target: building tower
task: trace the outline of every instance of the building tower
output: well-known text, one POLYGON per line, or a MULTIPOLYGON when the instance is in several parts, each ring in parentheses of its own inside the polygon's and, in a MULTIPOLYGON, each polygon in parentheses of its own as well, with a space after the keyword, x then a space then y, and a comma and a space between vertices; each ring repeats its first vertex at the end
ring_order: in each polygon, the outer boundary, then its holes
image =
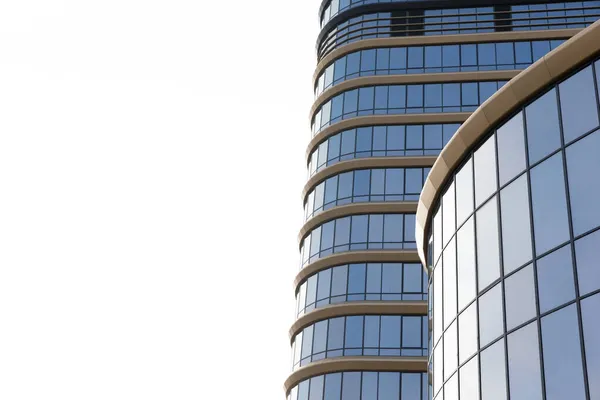
MULTIPOLYGON (((429 348, 437 349, 444 327, 442 320, 426 316, 437 303, 428 301, 428 277, 420 262, 419 253, 431 248, 418 241, 415 232, 424 237, 427 213, 421 210, 419 224, 415 221, 419 198, 433 202, 441 183, 430 171, 434 163, 440 171, 452 165, 445 160, 463 153, 461 138, 450 141, 461 125, 489 98, 523 70, 600 17, 600 1, 554 2, 490 1, 324 0, 320 9, 321 30, 317 42, 318 65, 314 75, 315 101, 310 113, 311 137, 307 150, 308 179, 303 191, 305 222, 299 234, 300 268, 296 277, 297 318, 290 330, 293 369, 284 386, 288 400, 410 400, 443 399, 444 375, 441 384, 428 375, 429 348), (459 147, 447 147, 439 160, 440 152, 449 141, 459 147)), ((450 309, 446 321, 456 320, 456 310, 450 309)), ((429 364, 430 373, 444 363, 429 364)), ((443 292, 442 296, 456 296, 456 291, 443 292)), ((457 379, 456 374, 447 377, 449 382, 457 379)), ((480 399, 465 395, 461 400, 480 399)), ((440 359, 434 349, 432 360, 440 359)))
POLYGON ((600 181, 597 176, 600 170, 600 20, 531 66, 496 93, 461 126, 432 168, 418 206, 417 241, 421 257, 430 272, 430 292, 432 296, 433 346, 431 363, 433 399, 524 399, 531 400, 600 399, 600 263, 600 181))

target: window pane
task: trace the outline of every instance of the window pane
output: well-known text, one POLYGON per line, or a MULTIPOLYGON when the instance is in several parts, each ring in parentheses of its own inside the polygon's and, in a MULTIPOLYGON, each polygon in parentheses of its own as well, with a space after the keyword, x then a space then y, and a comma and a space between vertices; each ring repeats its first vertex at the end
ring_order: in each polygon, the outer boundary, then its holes
POLYGON ((474 157, 475 185, 475 193, 476 207, 483 203, 486 199, 496 191, 496 161, 494 136, 492 136, 475 152, 474 157))
POLYGON ((330 350, 343 349, 344 327, 345 318, 341 317, 339 318, 334 318, 329 320, 328 337, 327 349, 330 350))
POLYGON ((380 347, 385 348, 400 348, 400 340, 401 318, 398 316, 381 316, 381 342, 380 347))
POLYGON ((596 93, 594 93, 594 85, 592 67, 589 66, 566 80, 559 85, 560 100, 563 126, 565 141, 567 143, 577 138, 583 134, 598 126, 598 110, 596 100, 596 93))
POLYGON ((452 236, 453 236, 456 229, 455 226, 455 198, 454 183, 452 183, 446 192, 443 196, 442 201, 443 205, 443 245, 446 245, 452 236))
POLYGON ((453 322, 444 334, 444 379, 448 379, 457 368, 458 351, 457 346, 458 346, 457 341, 458 338, 457 333, 457 326, 456 322, 453 322))
POLYGON ((542 337, 546 392, 546 400, 585 399, 579 332, 575 305, 571 305, 542 318, 542 337))
POLYGON ((503 333, 503 311, 501 287, 499 284, 481 296, 479 303, 479 322, 480 346, 482 347, 489 343, 503 333))
POLYGON ((560 147, 560 127, 558 117, 558 109, 556 93, 556 88, 550 91, 525 108, 527 127, 527 133, 529 160, 530 164, 533 164, 560 147))
POLYGON ((422 346, 421 340, 422 316, 402 316, 402 348, 411 347, 417 348, 422 346))
POLYGON ((318 377, 313 377, 310 381, 310 394, 309 399, 312 400, 322 400, 323 396, 324 376, 316 376, 318 377))
POLYGON ((362 348, 363 328, 363 316, 350 316, 346 318, 345 339, 344 348, 362 348))
POLYGON ((508 351, 509 373, 510 396, 511 400, 534 400, 542 398, 541 389, 541 378, 539 352, 538 335, 537 322, 533 322, 508 336, 508 351))
POLYGON ((361 374, 360 372, 343 372, 343 380, 342 399, 347 400, 359 400, 360 396, 361 374))
POLYGON ((335 373, 333 374, 327 374, 325 378, 325 393, 324 400, 340 400, 341 388, 341 379, 342 373, 335 373))
POLYGON ((362 372, 362 399, 377 399, 377 389, 378 373, 374 372, 362 372))
POLYGON ((501 400, 506 399, 507 393, 506 389, 505 366, 504 340, 502 339, 482 352, 481 355, 481 400, 501 400))
POLYGON ((525 169, 525 153, 523 123, 523 114, 519 113, 497 130, 498 152, 498 158, 500 181, 500 187, 516 176, 525 169))
POLYGON ((461 365, 463 363, 477 351, 477 312, 476 303, 474 303, 466 309, 459 317, 459 361, 461 365))
POLYGON ((575 244, 576 260, 577 266, 580 295, 584 295, 600 288, 600 269, 598 261, 598 249, 600 249, 600 231, 597 231, 576 241, 575 244))
POLYGON ((495 196, 479 210, 476 214, 477 248, 478 282, 480 291, 500 277, 499 254, 498 222, 497 203, 495 196))
POLYGON ((500 195, 501 205, 502 234, 503 246, 503 255, 504 273, 506 274, 525 264, 532 259, 531 233, 529 207, 529 200, 527 178, 525 174, 502 190, 500 195))
POLYGON ((444 263, 443 274, 444 280, 443 284, 444 292, 443 298, 444 304, 444 327, 447 327, 457 313, 457 296, 456 257, 455 240, 453 239, 444 251, 443 258, 444 263))
POLYGON ((461 227, 457 235, 458 271, 458 309, 462 310, 470 301, 474 299, 476 294, 475 255, 474 230, 473 216, 461 227))
POLYGON ((569 237, 562 158, 562 154, 558 153, 531 170, 531 184, 536 253, 541 254, 566 241, 569 237))
POLYGON ((379 400, 398 400, 400 391, 400 374, 395 372, 381 372, 379 375, 379 400))
POLYGON ((479 400, 479 381, 478 358, 474 357, 466 364, 460 369, 460 400, 479 400))
POLYGON ((600 339, 600 320, 597 315, 600 309, 600 295, 596 295, 582 301, 582 315, 584 336, 587 368, 589 384, 590 396, 592 400, 600 399, 600 379, 598 379, 600 370, 600 339))
POLYGON ((538 281, 540 312, 543 313, 574 299, 575 295, 571 249, 570 246, 566 246, 540 259, 537 264, 538 281))
POLYGON ((460 225, 473 211, 474 194, 473 189, 473 179, 472 162, 470 159, 460 170, 456 175, 456 210, 457 224, 460 225))
MULTIPOLYGON (((401 398, 410 400, 411 399, 417 400, 425 398, 421 396, 421 374, 417 373, 403 373, 401 379, 402 379, 401 392, 401 398)), ((364 397, 362 400, 367 400, 370 398, 364 397)))
POLYGON ((573 223, 574 235, 578 235, 583 233, 600 225, 600 180, 593 178, 600 170, 600 131, 584 138, 567 148, 566 152, 569 189, 573 223))
POLYGON ((505 279, 505 294, 507 330, 510 330, 532 318, 536 315, 536 304, 533 271, 532 265, 529 265, 509 277, 505 279))
POLYGON ((458 376, 456 373, 452 378, 447 381, 444 387, 444 399, 447 400, 458 400, 458 376))
POLYGON ((363 318, 365 318, 365 323, 364 346, 366 348, 375 348, 379 347, 380 316, 368 316, 368 315, 363 318))
POLYGON ((402 264, 383 264, 382 293, 401 293, 402 283, 402 264))

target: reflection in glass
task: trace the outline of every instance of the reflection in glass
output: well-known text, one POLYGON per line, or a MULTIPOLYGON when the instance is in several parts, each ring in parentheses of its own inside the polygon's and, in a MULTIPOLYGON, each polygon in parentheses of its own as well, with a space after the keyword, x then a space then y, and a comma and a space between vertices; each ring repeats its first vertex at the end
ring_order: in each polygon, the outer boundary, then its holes
POLYGON ((509 374, 510 396, 511 400, 534 400, 542 398, 538 335, 537 322, 534 322, 508 335, 508 352, 509 374))
POLYGON ((500 194, 501 210, 503 255, 504 273, 506 274, 513 271, 527 262, 531 260, 532 256, 528 187, 526 174, 522 176, 502 190, 500 194))
POLYGON ((566 246, 540 259, 537 263, 538 283, 540 312, 543 313, 568 302, 574 299, 575 295, 575 290, 573 276, 573 270, 571 250, 570 246, 566 246))
POLYGON ((600 270, 598 256, 598 249, 600 249, 600 231, 597 231, 576 241, 575 246, 576 258, 580 295, 584 295, 600 288, 600 270))
POLYGON ((478 358, 474 357, 460 369, 460 400, 479 400, 479 381, 478 358))
POLYGON ((593 171, 596 172, 600 171, 600 131, 598 131, 569 146, 566 150, 567 166, 572 219, 574 234, 576 236, 600 226, 600 180, 592 178, 593 171))
POLYGON ((457 273, 458 277, 458 309, 461 310, 471 301, 475 298, 476 293, 475 256, 474 229, 473 217, 471 217, 461 228, 458 232, 457 237, 457 254, 458 260, 457 265, 458 269, 457 273))
POLYGON ((597 127, 599 123, 598 116, 598 110, 596 98, 596 93, 594 93, 594 79, 591 66, 589 66, 558 85, 559 89, 563 128, 565 141, 567 143, 597 127))
POLYGON ((525 108, 527 127, 527 134, 529 158, 529 163, 534 164, 560 147, 560 128, 558 116, 558 110, 556 89, 552 89, 531 104, 525 108))
POLYGON ((464 221, 473 211, 473 201, 474 197, 473 180, 472 159, 469 160, 460 170, 456 175, 456 211, 457 225, 460 226, 464 221))
POLYGON ((448 379, 457 369, 457 362, 458 358, 457 343, 458 338, 457 333, 457 325, 455 320, 446 331, 444 334, 444 380, 448 379))
POLYGON ((575 305, 571 305, 542 318, 542 335, 544 368, 545 374, 546 396, 547 400, 585 399, 579 332, 575 305))
POLYGON ((503 311, 501 285, 498 284, 480 297, 479 304, 479 324, 480 346, 483 347, 499 336, 503 333, 503 311))
POLYGON ((443 289, 444 293, 443 297, 444 301, 444 327, 445 329, 457 314, 457 284, 456 275, 457 271, 456 266, 456 260, 455 239, 452 239, 444 251, 443 259, 444 263, 443 274, 444 278, 443 289))
POLYGON ((505 363, 504 340, 502 339, 485 350, 481 354, 481 400, 503 400, 507 397, 505 372, 505 363))
POLYGON ((523 121, 523 114, 519 113, 512 118, 498 129, 497 133, 498 151, 498 162, 499 168, 500 186, 502 186, 520 173, 525 170, 526 163, 525 160, 525 151, 523 121))
POLYGON ((477 306, 476 302, 468 307, 465 311, 460 314, 458 318, 459 328, 459 363, 462 364, 472 355, 478 350, 477 333, 477 306))
POLYGON ((510 330, 534 317, 536 313, 536 303, 533 270, 533 266, 529 265, 509 277, 505 279, 505 294, 507 330, 510 330))
POLYGON ((443 245, 445 246, 453 235, 456 229, 455 220, 455 197, 454 184, 452 183, 442 198, 443 222, 443 245))
POLYGON ((568 240, 569 234, 562 158, 562 154, 559 153, 546 160, 531 170, 531 185, 536 252, 539 255, 568 240))
POLYGON ((490 195, 495 192, 497 187, 495 141, 495 137, 491 136, 474 154, 475 193, 476 206, 478 206, 484 202, 490 195))
POLYGON ((498 217, 496 197, 494 197, 476 212, 477 248, 477 256, 478 276, 479 292, 480 292, 500 277, 499 251, 498 222, 498 217))
POLYGON ((581 305, 582 309, 583 329, 586 357, 586 361, 590 394, 590 399, 595 400, 600 399, 600 372, 600 339, 600 319, 597 317, 600 309, 600 293, 582 301, 581 305))

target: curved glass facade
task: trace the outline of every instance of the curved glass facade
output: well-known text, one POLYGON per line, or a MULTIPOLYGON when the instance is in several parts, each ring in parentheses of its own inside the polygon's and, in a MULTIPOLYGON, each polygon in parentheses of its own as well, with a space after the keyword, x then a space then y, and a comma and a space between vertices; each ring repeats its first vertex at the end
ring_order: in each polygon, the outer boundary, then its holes
POLYGON ((388 85, 368 86, 342 92, 323 103, 314 116, 311 127, 314 136, 323 129, 336 122, 355 117, 373 115, 414 114, 448 112, 472 112, 481 104, 506 83, 506 81, 442 83, 400 85, 388 85))
POLYGON ((335 219, 321 225, 311 231, 302 241, 301 249, 302 259, 301 268, 308 264, 331 254, 352 251, 383 249, 389 250, 394 249, 416 249, 415 234, 415 214, 368 214, 366 215, 356 215, 335 219))
POLYGON ((323 270, 311 276, 299 286, 297 297, 297 316, 301 315, 312 310, 332 304, 359 301, 389 301, 404 300, 408 301, 427 300, 427 276, 421 265, 417 263, 357 263, 337 266, 323 270))
POLYGON ((329 177, 307 194, 305 205, 305 220, 334 207, 352 203, 369 202, 414 201, 418 200, 420 192, 430 168, 379 168, 377 169, 368 169, 354 170, 329 177))
POLYGON ((339 372, 316 376, 301 382, 291 390, 287 400, 338 400, 342 399, 347 400, 396 400, 400 399, 407 400, 427 400, 427 373, 395 372, 339 372))
POLYGON ((332 62, 318 78, 315 89, 315 96, 319 95, 325 90, 349 79, 377 75, 388 75, 459 72, 524 69, 564 42, 564 40, 536 40, 534 41, 478 43, 398 47, 386 47, 356 51, 339 58, 332 62))
POLYGON ((296 335, 293 341, 293 369, 298 368, 312 362, 327 358, 346 356, 427 356, 428 333, 427 328, 428 320, 426 316, 402 315, 355 315, 338 317, 320 321, 305 328, 296 335))
POLYGON ((309 158, 309 177, 327 167, 342 161, 358 158, 412 156, 423 156, 438 155, 446 144, 457 130, 461 124, 417 124, 410 125, 368 126, 346 130, 331 136, 319 144, 311 154, 309 158))
POLYGON ((597 178, 600 168, 600 103, 599 99, 600 61, 595 61, 548 89, 491 132, 483 143, 469 154, 452 176, 434 214, 428 256, 433 317, 431 367, 433 374, 433 399, 440 399, 465 399, 590 399, 600 398, 599 350, 600 269, 598 265, 600 242, 600 182, 597 178))
POLYGON ((331 19, 341 12, 360 6, 369 4, 390 3, 398 2, 399 3, 405 3, 409 0, 331 0, 323 9, 320 20, 321 27, 325 24, 331 19))
POLYGON ((320 59, 340 46, 365 39, 416 36, 467 34, 512 31, 521 31, 578 28, 584 28, 600 17, 600 3, 596 1, 572 1, 555 3, 494 6, 446 9, 396 10, 388 12, 366 13, 346 19, 331 29, 321 38, 318 48, 318 55, 320 59))

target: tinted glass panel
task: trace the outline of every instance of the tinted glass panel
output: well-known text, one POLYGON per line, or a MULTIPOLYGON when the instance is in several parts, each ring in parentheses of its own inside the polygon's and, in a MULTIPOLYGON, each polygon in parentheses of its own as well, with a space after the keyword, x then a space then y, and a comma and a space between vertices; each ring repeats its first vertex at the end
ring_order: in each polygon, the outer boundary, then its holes
POLYGON ((497 130, 498 152, 498 158, 500 182, 500 186, 502 186, 521 172, 525 170, 525 150, 523 124, 523 114, 519 113, 497 130))
POLYGON ((478 282, 480 291, 500 277, 499 252, 498 218, 496 197, 494 197, 479 210, 476 214, 477 249, 478 282))
POLYGON ((594 89, 594 79, 591 65, 574 75, 559 85, 560 101, 565 142, 569 142, 573 140, 594 128, 598 127, 598 111, 594 89))
POLYGON ((600 319, 598 315, 600 308, 600 295, 596 295, 582 301, 582 310, 583 328, 588 376, 590 393, 590 398, 594 400, 600 399, 600 379, 597 378, 600 376, 600 339, 600 319))
POLYGON ((480 346, 484 346, 503 333, 503 311, 501 285, 498 284, 479 298, 479 324, 480 346))
POLYGON ((575 304, 567 307, 542 318, 542 336, 546 391, 547 400, 581 399, 585 397, 578 325, 575 304))
POLYGON ((597 231, 576 241, 575 246, 579 288, 581 296, 582 295, 589 293, 600 288, 600 264, 598 258, 598 249, 600 249, 600 231, 597 231))
POLYGON ((502 400, 507 398, 505 371, 505 363, 504 340, 500 340, 485 350, 481 354, 481 400, 502 400))
POLYGON ((543 313, 574 299, 575 295, 575 290, 573 276, 573 270, 571 250, 570 246, 566 246, 542 258, 537 262, 540 311, 543 313))
POLYGON ((527 132, 529 159, 530 164, 534 164, 560 147, 560 128, 558 116, 558 110, 556 88, 552 90, 535 101, 525 109, 527 124, 527 132))
POLYGON ((581 234, 600 225, 600 179, 590 179, 593 175, 592 171, 600 171, 600 130, 584 138, 567 148, 566 152, 568 177, 574 234, 577 235, 581 234))
POLYGON ((500 197, 501 205, 502 235, 504 274, 509 273, 532 259, 531 237, 529 207, 529 199, 527 177, 523 175, 500 192, 500 197))
POLYGON ((507 330, 510 330, 534 317, 536 313, 536 303, 533 270, 532 264, 509 276, 505 281, 506 322, 507 324, 507 330))
POLYGON ((476 206, 478 206, 486 200, 496 189, 496 169, 495 140, 493 135, 474 153, 475 193, 476 206))
POLYGON ((510 396, 511 400, 531 400, 542 399, 541 380, 539 352, 538 333, 537 323, 533 322, 508 336, 508 356, 509 370, 510 396))
POLYGON ((562 161, 562 154, 557 154, 531 170, 531 184, 536 253, 541 254, 562 243, 569 238, 568 223, 566 203, 563 166, 562 161))

